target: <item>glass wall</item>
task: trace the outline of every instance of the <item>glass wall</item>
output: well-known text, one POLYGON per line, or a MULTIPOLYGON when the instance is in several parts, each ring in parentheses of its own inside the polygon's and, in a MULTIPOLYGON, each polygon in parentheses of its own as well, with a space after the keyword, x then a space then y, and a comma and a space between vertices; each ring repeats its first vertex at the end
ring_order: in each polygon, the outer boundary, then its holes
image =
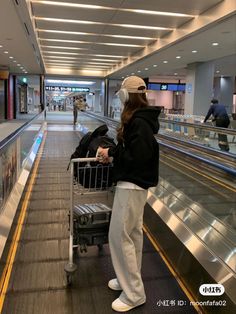
POLYGON ((41 127, 43 117, 38 116, 40 117, 36 120, 32 121, 24 130, 19 136, 19 137, 3 147, 0 151, 0 213, 9 196, 20 174, 27 157, 28 157, 29 153, 41 127))

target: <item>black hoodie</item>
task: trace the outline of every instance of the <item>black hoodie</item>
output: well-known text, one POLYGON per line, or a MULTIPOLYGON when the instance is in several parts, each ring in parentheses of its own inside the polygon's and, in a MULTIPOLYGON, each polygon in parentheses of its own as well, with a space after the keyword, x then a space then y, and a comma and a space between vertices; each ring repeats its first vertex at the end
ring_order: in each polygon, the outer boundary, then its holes
POLYGON ((159 128, 158 117, 160 113, 160 108, 156 107, 148 107, 146 108, 138 109, 133 115, 131 119, 124 129, 124 144, 118 144, 115 149, 109 149, 109 156, 114 156, 114 181, 125 181, 133 183, 145 189, 157 185, 158 181, 159 155, 159 147, 154 135, 158 133, 159 128))

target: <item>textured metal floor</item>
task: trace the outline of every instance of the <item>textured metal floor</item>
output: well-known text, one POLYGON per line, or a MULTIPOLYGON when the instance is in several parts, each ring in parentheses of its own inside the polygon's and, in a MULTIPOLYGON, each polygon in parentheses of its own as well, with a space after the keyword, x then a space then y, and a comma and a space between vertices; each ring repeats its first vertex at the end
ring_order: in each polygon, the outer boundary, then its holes
MULTIPOLYGON (((18 248, 2 313, 7 314, 96 314, 114 313, 111 309, 111 303, 120 293, 107 289, 107 281, 114 277, 108 246, 100 253, 96 247, 89 248, 88 253, 81 255, 77 258, 78 270, 73 279, 73 284, 71 288, 67 288, 64 270, 64 266, 68 258, 68 219, 69 195, 69 174, 66 170, 68 162, 68 158, 78 142, 78 136, 73 132, 54 132, 49 131, 47 137, 31 199, 28 207, 26 220, 18 248)), ((170 273, 158 254, 145 237, 143 260, 143 276, 147 297, 147 303, 143 306, 132 311, 137 314, 146 313, 196 313, 193 307, 189 306, 189 301, 179 287, 176 281, 170 273), (177 301, 182 300, 186 302, 186 306, 158 306, 157 302, 161 300, 177 301)))

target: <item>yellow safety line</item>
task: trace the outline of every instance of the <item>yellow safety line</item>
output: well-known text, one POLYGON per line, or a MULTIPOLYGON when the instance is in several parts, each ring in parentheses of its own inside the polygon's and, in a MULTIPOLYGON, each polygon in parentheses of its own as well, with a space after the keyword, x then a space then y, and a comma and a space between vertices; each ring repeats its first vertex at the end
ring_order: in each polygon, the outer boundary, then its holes
POLYGON ((36 176, 40 160, 41 159, 40 154, 42 153, 46 138, 46 131, 45 133, 40 147, 38 156, 36 158, 31 177, 29 183, 27 191, 21 208, 19 217, 9 251, 7 259, 6 264, 3 271, 0 282, 0 312, 1 314, 2 310, 7 290, 12 270, 14 261, 18 246, 26 213, 32 190, 36 176))
MULTIPOLYGON (((200 175, 226 188, 234 192, 236 192, 236 189, 235 189, 232 187, 223 183, 217 179, 209 176, 210 175, 205 175, 203 172, 196 170, 196 168, 188 165, 188 166, 183 163, 182 163, 178 161, 174 158, 173 157, 169 157, 165 156, 165 158, 172 160, 175 162, 188 169, 193 170, 200 175)), ((171 165, 166 162, 162 159, 161 161, 167 165, 171 167, 171 165)), ((195 179, 195 180, 197 179, 188 174, 184 173, 186 175, 190 177, 195 179)), ((173 167, 172 167, 172 168, 176 169, 173 167)), ((178 170, 181 172, 179 169, 178 170)))
POLYGON ((166 257, 160 248, 160 246, 157 242, 155 238, 154 238, 149 230, 145 224, 143 227, 143 229, 144 231, 150 241, 155 249, 159 254, 169 270, 178 283, 180 287, 190 301, 191 302, 198 313, 204 313, 201 307, 195 303, 196 301, 191 293, 186 286, 183 281, 176 272, 172 265, 166 257))

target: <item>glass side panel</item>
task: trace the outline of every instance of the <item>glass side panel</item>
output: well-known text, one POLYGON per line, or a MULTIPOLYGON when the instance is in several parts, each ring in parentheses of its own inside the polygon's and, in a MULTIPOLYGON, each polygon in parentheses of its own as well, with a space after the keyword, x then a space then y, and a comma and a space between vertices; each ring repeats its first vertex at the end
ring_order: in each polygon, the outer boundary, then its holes
POLYGON ((159 134, 164 135, 187 142, 193 143, 225 152, 229 152, 236 155, 236 131, 229 129, 231 134, 227 134, 227 130, 223 128, 215 128, 215 127, 210 130, 204 126, 214 126, 210 122, 203 125, 199 123, 188 125, 181 122, 185 122, 194 123, 191 121, 181 121, 181 119, 176 117, 174 122, 171 118, 168 122, 166 121, 160 120, 160 127, 159 134))

